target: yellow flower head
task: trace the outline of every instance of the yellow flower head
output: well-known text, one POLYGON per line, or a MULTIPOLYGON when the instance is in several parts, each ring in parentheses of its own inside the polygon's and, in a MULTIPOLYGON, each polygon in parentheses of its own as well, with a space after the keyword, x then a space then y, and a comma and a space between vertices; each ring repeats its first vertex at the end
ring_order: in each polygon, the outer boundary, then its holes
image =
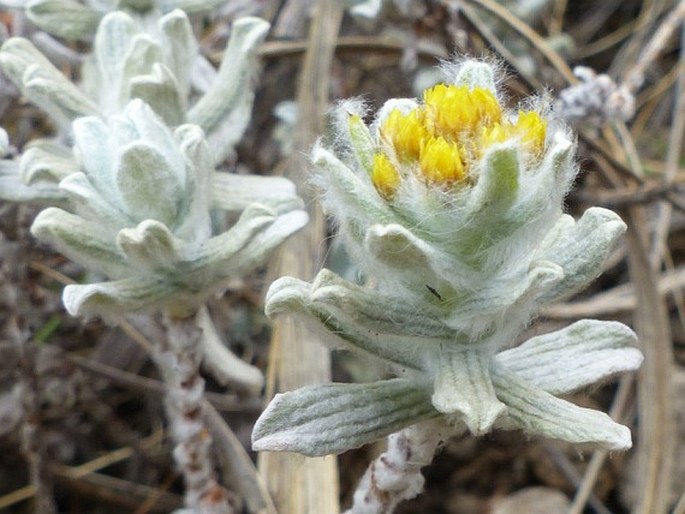
POLYGON ((517 119, 512 122, 506 118, 502 107, 491 89, 458 85, 439 84, 423 92, 423 103, 406 112, 394 108, 380 125, 380 143, 376 150, 371 168, 372 180, 381 195, 386 198, 391 198, 404 177, 413 174, 430 184, 447 189, 467 181, 474 162, 482 157, 487 147, 517 138, 527 158, 537 159, 543 151, 546 137, 546 122, 535 111, 519 111, 517 119))
POLYGON ((428 181, 439 184, 450 184, 464 178, 464 170, 459 150, 456 144, 449 142, 440 136, 436 138, 431 138, 423 143, 420 154, 419 163, 420 170, 422 174, 428 181))
POLYGON ((400 176, 397 169, 386 155, 382 153, 377 153, 373 155, 372 181, 376 188, 382 196, 390 198, 400 183, 400 176))

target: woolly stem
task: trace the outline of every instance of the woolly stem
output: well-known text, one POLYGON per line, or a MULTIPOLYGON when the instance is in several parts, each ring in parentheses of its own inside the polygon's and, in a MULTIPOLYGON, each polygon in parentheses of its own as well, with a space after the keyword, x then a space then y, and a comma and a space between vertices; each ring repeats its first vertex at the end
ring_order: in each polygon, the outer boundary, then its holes
POLYGON ((173 453, 177 465, 183 475, 186 488, 185 497, 186 513, 203 514, 232 514, 233 510, 229 503, 227 491, 218 483, 209 453, 212 440, 204 419, 203 404, 204 382, 199 373, 202 356, 202 333, 192 317, 179 319, 166 315, 163 318, 167 334, 166 342, 155 344, 154 358, 162 373, 165 382, 171 387, 165 401, 166 412, 175 446, 173 453))
POLYGON ((436 452, 447 438, 461 432, 458 428, 447 426, 439 420, 430 420, 406 428, 388 436, 387 450, 371 463, 361 480, 354 495, 352 507, 343 514, 392 514, 399 503, 413 498, 423 491, 425 479, 421 473, 421 468, 431 463, 436 452))

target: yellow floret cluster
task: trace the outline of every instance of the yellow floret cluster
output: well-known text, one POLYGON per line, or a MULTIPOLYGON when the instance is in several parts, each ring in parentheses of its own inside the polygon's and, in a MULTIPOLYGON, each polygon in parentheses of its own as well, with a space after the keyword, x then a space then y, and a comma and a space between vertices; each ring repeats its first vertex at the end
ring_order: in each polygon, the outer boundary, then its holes
POLYGON ((391 197, 407 173, 412 173, 429 183, 447 187, 467 181, 472 162, 482 157, 487 147, 516 138, 528 156, 537 159, 543 151, 546 134, 546 122, 535 111, 520 111, 515 121, 504 120, 502 107, 493 93, 488 89, 440 84, 425 91, 422 104, 408 112, 404 113, 397 109, 391 111, 380 128, 380 147, 373 159, 371 179, 381 195, 387 198, 391 197))

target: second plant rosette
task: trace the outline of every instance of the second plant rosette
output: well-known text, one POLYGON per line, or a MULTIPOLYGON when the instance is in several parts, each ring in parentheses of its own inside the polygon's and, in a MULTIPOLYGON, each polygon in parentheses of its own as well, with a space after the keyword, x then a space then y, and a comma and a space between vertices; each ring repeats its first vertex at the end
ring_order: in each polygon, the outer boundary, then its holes
POLYGON ((449 423, 480 435, 496 427, 515 428, 573 442, 593 442, 612 449, 630 448, 630 431, 600 412, 581 408, 552 395, 568 393, 617 373, 638 368, 642 358, 631 330, 620 323, 584 320, 558 332, 537 337, 510 351, 523 328, 543 305, 577 291, 600 273, 602 263, 626 226, 614 212, 599 208, 588 209, 578 221, 562 212, 562 202, 576 174, 575 142, 566 128, 548 114, 542 102, 514 111, 505 108, 496 88, 491 65, 468 60, 445 70, 452 80, 424 91, 422 99, 393 99, 384 104, 369 126, 363 120, 367 112, 360 103, 348 102, 337 108, 335 137, 315 147, 312 158, 326 211, 333 217, 355 263, 369 280, 366 286, 355 285, 324 269, 312 284, 288 277, 275 281, 267 296, 267 314, 300 313, 336 335, 342 346, 382 360, 399 378, 368 384, 334 384, 310 387, 277 396, 257 423, 253 435, 254 449, 296 451, 315 456, 353 448, 425 419, 441 416, 449 423))

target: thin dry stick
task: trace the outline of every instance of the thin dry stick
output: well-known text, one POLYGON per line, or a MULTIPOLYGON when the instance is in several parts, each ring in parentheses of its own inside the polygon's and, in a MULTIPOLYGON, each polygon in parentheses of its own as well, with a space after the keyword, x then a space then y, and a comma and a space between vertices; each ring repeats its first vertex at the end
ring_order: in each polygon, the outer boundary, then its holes
MULTIPOLYGON (((685 61, 685 47, 681 47, 679 62, 681 64, 675 90, 675 106, 667 151, 665 172, 662 178, 664 183, 669 184, 675 180, 679 167, 679 162, 682 151, 682 142, 685 131, 685 69, 682 65, 685 61)), ((667 247, 667 239, 671 222, 672 206, 667 202, 661 202, 658 206, 659 212, 654 233, 653 245, 650 258, 653 267, 658 268, 662 260, 667 247)), ((681 42, 685 42, 685 31, 681 31, 681 42)))
MULTIPOLYGON (((627 283, 594 295, 587 300, 556 304, 542 310, 545 317, 555 319, 573 319, 614 316, 618 314, 635 310, 638 304, 638 299, 631 283, 627 283)), ((681 267, 658 276, 658 291, 660 296, 664 297, 685 286, 685 268, 681 267)))
POLYGON ((539 90, 544 90, 544 85, 537 78, 534 74, 530 73, 525 67, 520 64, 519 60, 506 46, 490 28, 488 24, 479 17, 475 9, 465 3, 461 7, 460 11, 469 21, 494 50, 506 61, 533 87, 539 90))
POLYGON ((646 213, 643 208, 635 207, 628 211, 629 220, 628 241, 630 273, 639 301, 635 313, 635 326, 645 359, 639 373, 638 393, 640 424, 639 439, 640 443, 637 447, 640 483, 638 487, 638 500, 633 510, 635 514, 665 514, 668 509, 671 473, 673 461, 674 436, 671 399, 671 377, 673 365, 672 342, 667 311, 664 300, 658 294, 656 275, 650 264, 647 248, 648 229, 646 213))
MULTIPOLYGON (((301 192, 308 179, 307 175, 308 163, 304 157, 323 127, 323 117, 328 107, 331 64, 342 14, 340 3, 336 0, 318 0, 309 33, 309 42, 300 76, 297 97, 299 109, 298 123, 295 132, 294 150, 288 161, 287 174, 298 186, 301 192)), ((337 462, 335 458, 319 459, 306 459, 288 454, 262 453, 259 457, 259 467, 279 512, 303 514, 334 514, 339 511, 337 462)), ((328 351, 312 333, 289 318, 275 320, 270 362, 278 366, 276 376, 279 390, 289 390, 309 384, 330 381, 330 356, 328 351)), ((310 280, 321 263, 322 242, 325 236, 325 221, 319 209, 310 211, 310 224, 283 245, 275 271, 277 276, 289 275, 310 280)), ((267 384, 267 390, 274 385, 267 384)))
POLYGON ((623 82, 634 94, 636 92, 644 85, 646 69, 652 64, 657 61, 657 58, 666 45, 685 15, 685 1, 681 0, 678 4, 664 20, 659 27, 643 50, 635 65, 629 69, 623 82))
MULTIPOLYGON (((600 472, 608 455, 608 451, 604 450, 599 450, 594 453, 588 466, 580 486, 577 490, 572 504, 567 514, 582 514, 586 504, 591 496, 596 482, 600 472)), ((621 420, 625 417, 624 412, 629 400, 634 379, 633 375, 623 375, 620 380, 618 390, 615 396, 613 404, 609 414, 613 419, 621 420)))
MULTIPOLYGON (((76 467, 60 466, 57 468, 59 474, 75 479, 81 478, 89 474, 129 458, 136 450, 130 447, 124 447, 101 456, 93 460, 76 467)), ((0 510, 10 507, 35 495, 35 488, 31 485, 19 489, 0 497, 0 510)), ((158 431, 142 440, 137 450, 148 448, 160 443, 163 438, 162 432, 158 431)))
POLYGON ((547 44, 543 37, 523 21, 511 14, 509 10, 504 7, 493 0, 468 0, 468 1, 485 9, 501 19, 531 43, 565 79, 569 84, 577 84, 578 80, 563 58, 553 49, 547 44))
POLYGON ((554 7, 552 17, 550 24, 549 31, 550 35, 556 35, 562 32, 563 27, 563 23, 564 15, 566 11, 567 4, 567 0, 556 0, 554 3, 554 7))

